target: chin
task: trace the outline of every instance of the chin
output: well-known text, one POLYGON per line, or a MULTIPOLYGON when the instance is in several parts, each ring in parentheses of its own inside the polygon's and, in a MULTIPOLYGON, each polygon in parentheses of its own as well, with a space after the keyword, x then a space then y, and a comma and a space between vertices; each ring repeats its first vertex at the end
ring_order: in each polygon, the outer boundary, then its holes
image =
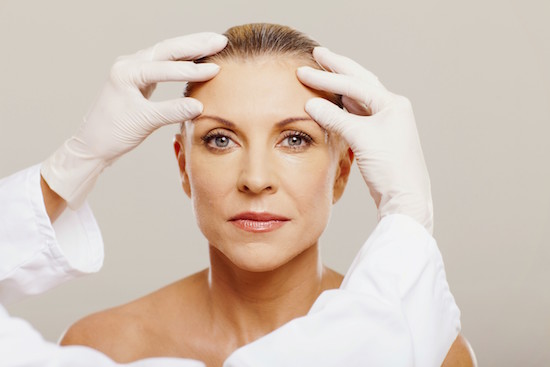
POLYGON ((275 249, 272 246, 264 244, 255 244, 246 245, 236 251, 230 251, 230 253, 224 253, 224 254, 232 264, 242 270, 252 272, 267 272, 275 270, 288 263, 300 253, 286 253, 279 247, 275 249))
POLYGON ((274 271, 284 264, 270 262, 260 263, 252 263, 244 262, 246 263, 235 264, 238 268, 244 271, 256 273, 262 273, 274 271))

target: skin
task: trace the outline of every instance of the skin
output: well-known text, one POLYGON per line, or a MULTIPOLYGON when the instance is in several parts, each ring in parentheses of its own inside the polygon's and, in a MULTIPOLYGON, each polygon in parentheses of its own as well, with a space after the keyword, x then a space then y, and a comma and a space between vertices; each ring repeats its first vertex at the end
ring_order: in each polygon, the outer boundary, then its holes
MULTIPOLYGON (((343 276, 324 266, 321 261, 318 240, 327 225, 332 206, 341 196, 347 182, 353 155, 344 149, 303 111, 307 99, 323 95, 306 87, 296 79, 295 69, 305 63, 301 60, 275 59, 271 57, 236 63, 232 61, 219 62, 222 71, 215 78, 197 87, 191 96, 200 100, 204 106, 203 114, 192 122, 187 122, 183 133, 175 138, 174 146, 184 191, 191 199, 199 227, 208 241, 210 267, 131 303, 89 316, 71 327, 62 340, 63 345, 86 345, 100 350, 118 362, 124 363, 147 357, 166 356, 190 358, 203 361, 209 366, 219 366, 236 349, 255 340, 297 317, 305 315, 317 297, 325 290, 339 287, 343 276), (237 227, 230 219, 245 211, 273 213, 288 219, 280 228, 264 233, 249 232, 237 227)), ((445 366, 468 366, 462 354, 464 338, 459 337, 453 348, 456 352, 445 366)))
POLYGON ((52 223, 59 217, 67 205, 66 201, 50 188, 46 181, 45 181, 41 175, 41 181, 40 183, 45 205, 46 211, 52 223))

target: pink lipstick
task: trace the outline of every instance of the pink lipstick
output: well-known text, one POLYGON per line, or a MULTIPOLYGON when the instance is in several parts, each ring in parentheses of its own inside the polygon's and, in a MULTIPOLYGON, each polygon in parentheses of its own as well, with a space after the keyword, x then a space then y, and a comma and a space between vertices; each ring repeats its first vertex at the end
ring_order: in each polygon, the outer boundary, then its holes
POLYGON ((259 212, 244 212, 232 217, 229 221, 238 228, 249 232, 262 233, 273 231, 280 228, 290 220, 289 218, 265 212, 257 213, 259 212))

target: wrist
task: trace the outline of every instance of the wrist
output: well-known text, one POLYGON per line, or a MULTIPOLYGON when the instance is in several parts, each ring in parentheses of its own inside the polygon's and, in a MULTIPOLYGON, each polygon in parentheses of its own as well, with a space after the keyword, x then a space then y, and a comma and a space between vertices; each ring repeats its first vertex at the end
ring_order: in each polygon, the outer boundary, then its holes
POLYGON ((84 202, 87 196, 95 184, 99 175, 109 163, 102 159, 97 157, 83 149, 84 144, 74 137, 69 139, 59 148, 45 161, 41 164, 41 172, 42 176, 49 188, 66 201, 69 207, 73 209, 78 209, 84 202))
POLYGON ((58 218, 66 207, 67 206, 67 202, 53 190, 51 188, 41 175, 40 184, 46 211, 52 223, 58 218))
POLYGON ((417 196, 408 197, 404 194, 390 197, 383 195, 378 209, 378 219, 380 220, 386 216, 393 214, 398 214, 407 216, 413 219, 420 224, 425 227, 428 232, 433 236, 433 205, 431 195, 425 198, 415 197, 417 196))

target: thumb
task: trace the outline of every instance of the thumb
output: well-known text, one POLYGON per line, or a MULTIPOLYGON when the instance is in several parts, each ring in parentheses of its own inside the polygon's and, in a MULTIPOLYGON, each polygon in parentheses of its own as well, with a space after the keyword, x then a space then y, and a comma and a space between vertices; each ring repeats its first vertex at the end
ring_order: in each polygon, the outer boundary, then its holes
POLYGON ((337 133, 343 137, 351 147, 353 147, 354 135, 354 131, 359 121, 357 121, 355 116, 343 110, 334 104, 323 98, 312 98, 306 102, 305 109, 308 114, 321 126, 327 130, 337 133))
POLYGON ((193 98, 186 97, 172 100, 151 103, 152 107, 151 114, 148 119, 151 126, 155 129, 165 125, 179 123, 193 119, 202 113, 203 109, 203 106, 201 102, 193 98))

